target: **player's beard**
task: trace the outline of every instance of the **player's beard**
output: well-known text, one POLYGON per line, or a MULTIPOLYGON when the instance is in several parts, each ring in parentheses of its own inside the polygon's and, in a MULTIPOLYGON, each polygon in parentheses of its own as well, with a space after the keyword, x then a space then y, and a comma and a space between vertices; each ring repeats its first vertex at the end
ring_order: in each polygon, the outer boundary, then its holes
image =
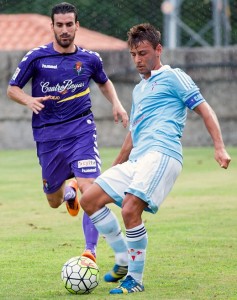
POLYGON ((64 35, 59 36, 55 34, 55 38, 59 46, 64 47, 62 48, 67 48, 71 46, 73 44, 75 37, 75 32, 73 35, 67 36, 69 35, 64 36, 64 35), (66 40, 63 40, 63 38, 66 38, 66 40))

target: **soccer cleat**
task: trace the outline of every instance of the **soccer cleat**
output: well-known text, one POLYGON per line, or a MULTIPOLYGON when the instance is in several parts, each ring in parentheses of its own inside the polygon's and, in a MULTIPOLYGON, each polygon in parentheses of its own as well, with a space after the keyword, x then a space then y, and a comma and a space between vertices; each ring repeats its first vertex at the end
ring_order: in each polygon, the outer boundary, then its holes
POLYGON ((92 260, 96 263, 96 257, 94 253, 92 253, 92 251, 88 249, 86 250, 80 255, 86 257, 92 260))
POLYGON ((118 287, 111 290, 110 289, 110 294, 126 294, 136 292, 140 292, 144 291, 144 286, 137 282, 132 276, 128 275, 125 279, 126 280, 121 281, 121 283, 118 287))
POLYGON ((68 184, 68 186, 72 187, 75 190, 76 194, 75 198, 71 200, 66 201, 66 206, 68 211, 71 216, 77 216, 78 212, 79 212, 80 206, 77 193, 78 187, 78 185, 76 179, 72 179, 68 184))
POLYGON ((104 275, 104 280, 107 282, 116 282, 121 279, 127 274, 128 270, 128 266, 122 266, 115 264, 112 270, 104 275))

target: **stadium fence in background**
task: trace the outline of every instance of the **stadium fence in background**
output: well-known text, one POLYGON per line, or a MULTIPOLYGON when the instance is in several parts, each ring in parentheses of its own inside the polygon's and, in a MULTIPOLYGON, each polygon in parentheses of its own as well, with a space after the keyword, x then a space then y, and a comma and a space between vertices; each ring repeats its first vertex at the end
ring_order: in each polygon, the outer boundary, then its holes
MULTIPOLYGON (((129 28, 138 23, 149 22, 159 28, 163 34, 163 43, 167 48, 188 47, 219 46, 237 45, 237 0, 202 0, 198 1, 194 0, 139 0, 135 1, 127 0, 67 0, 72 4, 76 5, 79 11, 79 19, 81 26, 109 35, 126 40, 129 28)), ((0 14, 7 14, 35 13, 49 16, 52 6, 62 1, 59 0, 0 0, 0 14)))

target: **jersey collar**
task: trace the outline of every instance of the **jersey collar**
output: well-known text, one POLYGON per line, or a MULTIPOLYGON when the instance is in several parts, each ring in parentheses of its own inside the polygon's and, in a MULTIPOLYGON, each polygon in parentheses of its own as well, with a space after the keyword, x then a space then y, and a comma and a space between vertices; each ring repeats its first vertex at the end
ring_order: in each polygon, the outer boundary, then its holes
MULTIPOLYGON (((160 73, 162 73, 162 72, 171 68, 169 65, 163 65, 162 67, 157 70, 152 70, 151 72, 151 76, 150 78, 160 73)), ((144 79, 144 75, 143 74, 139 74, 142 79, 144 79)))

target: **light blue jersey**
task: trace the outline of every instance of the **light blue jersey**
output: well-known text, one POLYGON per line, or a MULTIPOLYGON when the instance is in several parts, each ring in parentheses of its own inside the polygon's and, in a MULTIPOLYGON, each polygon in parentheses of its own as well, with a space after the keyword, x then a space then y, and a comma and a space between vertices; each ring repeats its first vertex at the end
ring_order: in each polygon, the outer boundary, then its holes
POLYGON ((187 107, 193 109, 202 102, 205 101, 198 88, 191 78, 185 72, 180 69, 172 69, 170 66, 166 65, 159 69, 151 72, 151 76, 147 80, 143 78, 139 84, 134 87, 133 94, 133 100, 130 119, 130 130, 132 135, 133 147, 129 159, 133 161, 144 155, 148 152, 154 151, 158 151, 174 158, 182 163, 182 146, 180 141, 186 121, 187 111, 187 107))

